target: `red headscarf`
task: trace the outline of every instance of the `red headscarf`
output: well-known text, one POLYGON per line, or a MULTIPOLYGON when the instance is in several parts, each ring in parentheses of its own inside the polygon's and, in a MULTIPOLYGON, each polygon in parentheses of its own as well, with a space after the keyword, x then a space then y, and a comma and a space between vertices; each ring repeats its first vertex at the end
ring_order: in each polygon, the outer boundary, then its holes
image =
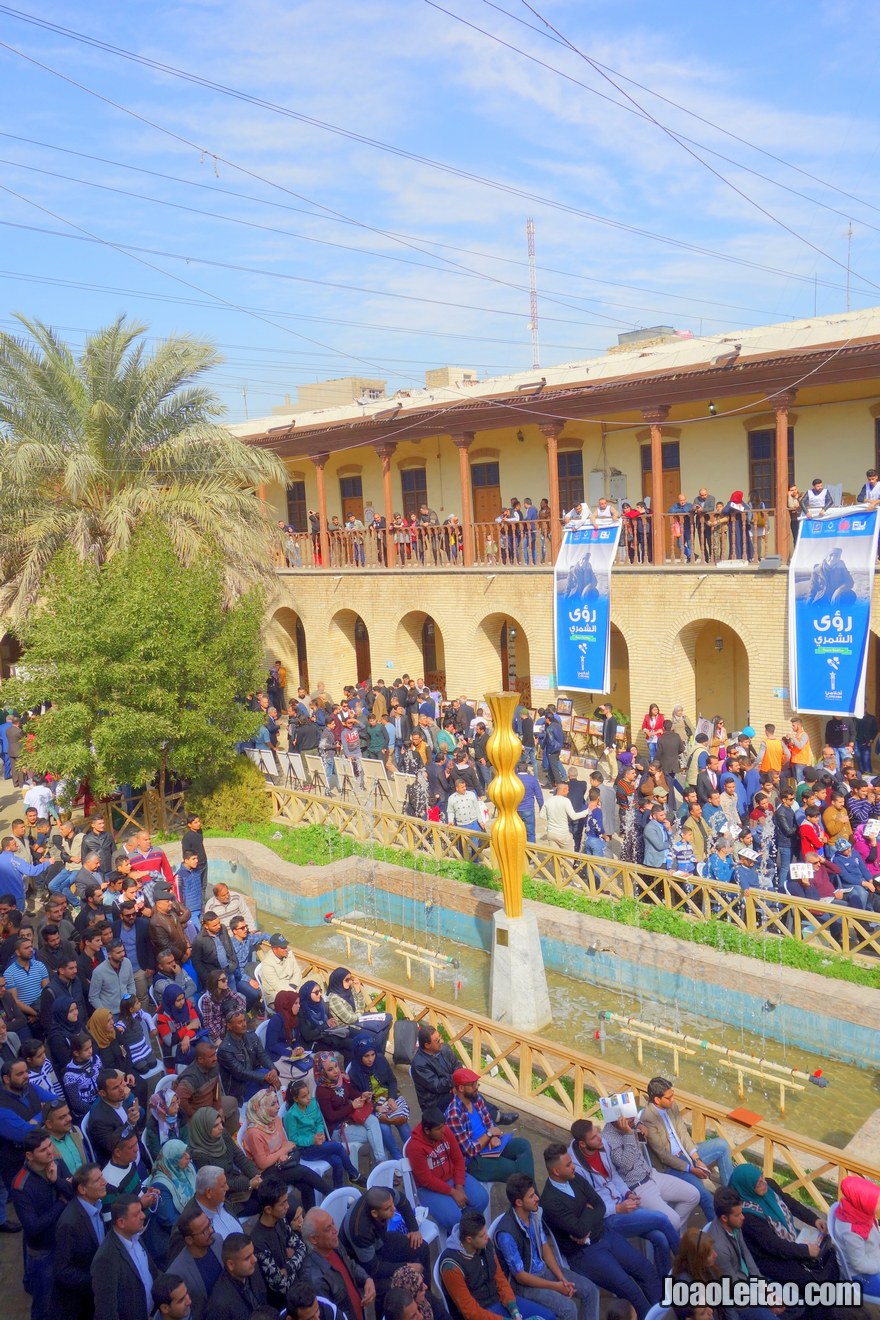
POLYGON ((880 1194, 880 1186, 865 1178, 851 1175, 841 1179, 841 1198, 837 1211, 838 1220, 849 1224, 853 1232, 861 1238, 867 1240, 871 1230, 876 1224, 880 1194))
POLYGON ((278 991, 274 1000, 274 1009, 281 1017, 284 1027, 284 1033, 289 1044, 293 1044, 298 1021, 300 997, 297 991, 278 991))

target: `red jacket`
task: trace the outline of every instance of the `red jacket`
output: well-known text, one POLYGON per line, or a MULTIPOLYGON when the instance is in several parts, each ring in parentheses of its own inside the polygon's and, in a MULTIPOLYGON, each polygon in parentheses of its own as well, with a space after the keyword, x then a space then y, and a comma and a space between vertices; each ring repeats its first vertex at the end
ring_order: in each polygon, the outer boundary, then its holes
POLYGON ((407 1157, 411 1165, 416 1184, 430 1191, 451 1196, 453 1187, 464 1187, 465 1165, 461 1149, 450 1128, 444 1125, 442 1140, 433 1143, 428 1140, 420 1123, 415 1128, 407 1144, 407 1157))

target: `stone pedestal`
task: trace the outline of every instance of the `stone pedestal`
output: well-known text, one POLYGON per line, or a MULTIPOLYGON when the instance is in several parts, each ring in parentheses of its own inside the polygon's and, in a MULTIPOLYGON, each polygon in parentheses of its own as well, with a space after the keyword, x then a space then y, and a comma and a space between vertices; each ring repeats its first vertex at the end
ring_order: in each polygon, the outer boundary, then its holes
POLYGON ((537 918, 529 912, 513 919, 500 909, 493 914, 493 940, 490 983, 490 1016, 501 1023, 529 1032, 538 1032, 552 1022, 552 1016, 537 918))

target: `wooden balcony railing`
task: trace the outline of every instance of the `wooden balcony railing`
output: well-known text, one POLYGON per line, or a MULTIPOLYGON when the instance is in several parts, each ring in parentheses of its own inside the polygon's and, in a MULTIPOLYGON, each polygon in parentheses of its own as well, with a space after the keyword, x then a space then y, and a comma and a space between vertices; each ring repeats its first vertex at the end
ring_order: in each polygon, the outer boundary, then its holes
MULTIPOLYGON (((339 572, 394 567, 399 570, 464 567, 464 534, 460 524, 445 524, 435 527, 395 527, 385 530, 346 531, 341 525, 328 530, 328 563, 323 562, 319 535, 296 532, 285 537, 275 559, 278 570, 332 569, 339 572)), ((776 552, 776 515, 774 509, 762 509, 743 514, 663 514, 665 563, 678 565, 759 564, 776 552)), ((516 569, 553 566, 549 521, 514 523, 476 522, 471 527, 473 566, 516 569)), ((618 565, 636 568, 653 566, 652 519, 647 515, 637 519, 623 518, 618 565)))
MULTIPOLYGON (((380 1003, 394 1017, 435 1025, 463 1064, 482 1076, 482 1089, 506 1108, 515 1108, 555 1124, 567 1134, 575 1119, 600 1117, 598 1097, 634 1089, 644 1104, 648 1079, 574 1046, 521 1031, 454 1005, 377 978, 370 968, 360 974, 370 1007, 380 1003)), ((745 1162, 746 1156, 768 1176, 779 1176, 789 1192, 803 1191, 823 1212, 839 1197, 840 1180, 851 1173, 880 1182, 880 1153, 875 1161, 862 1160, 835 1148, 762 1120, 747 1128, 733 1119, 724 1105, 676 1088, 676 1097, 698 1142, 711 1132, 725 1138, 731 1147, 735 1164, 745 1162)), ((305 977, 312 975, 325 983, 335 964, 298 948, 294 951, 305 977)))
MULTIPOLYGON (((721 883, 695 875, 686 877, 621 861, 595 858, 538 843, 525 846, 529 877, 561 889, 573 889, 592 899, 635 899, 647 906, 661 907, 698 922, 713 917, 727 921, 739 929, 753 934, 792 935, 807 945, 827 952, 840 953, 876 968, 880 950, 880 932, 875 913, 754 888, 743 891, 738 885, 721 883)), ((346 800, 279 786, 268 786, 275 816, 294 826, 329 825, 359 840, 440 860, 479 860, 481 840, 465 830, 367 806, 352 798, 346 800)), ((401 800, 408 777, 395 774, 391 792, 401 800)))

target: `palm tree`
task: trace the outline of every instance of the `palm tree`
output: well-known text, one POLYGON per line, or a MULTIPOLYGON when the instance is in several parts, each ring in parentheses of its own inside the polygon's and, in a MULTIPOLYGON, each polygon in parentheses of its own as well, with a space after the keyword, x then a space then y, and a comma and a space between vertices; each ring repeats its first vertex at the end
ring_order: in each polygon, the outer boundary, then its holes
POLYGON ((147 520, 160 519, 184 565, 211 551, 219 554, 226 566, 230 600, 271 571, 274 535, 256 492, 268 482, 287 483, 283 465, 275 455, 249 447, 218 424, 223 406, 200 379, 220 360, 212 345, 187 336, 170 336, 149 353, 143 339, 146 327, 122 317, 89 338, 78 357, 46 324, 19 316, 28 337, 0 334, 0 613, 20 618, 38 598, 48 564, 61 549, 72 550, 81 560, 101 563, 128 545, 135 530, 147 520))

